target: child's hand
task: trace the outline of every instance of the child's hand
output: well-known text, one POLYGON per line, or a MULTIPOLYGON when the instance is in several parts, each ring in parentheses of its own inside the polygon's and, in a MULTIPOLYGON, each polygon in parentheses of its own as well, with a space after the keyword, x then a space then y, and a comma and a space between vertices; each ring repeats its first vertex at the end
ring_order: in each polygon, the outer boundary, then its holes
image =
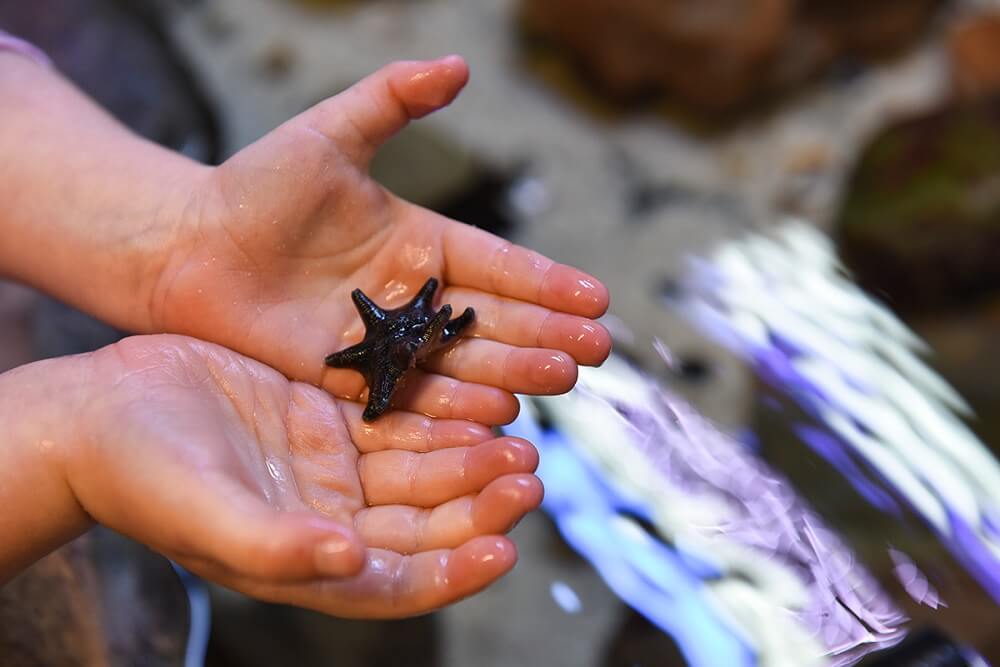
POLYGON ((442 217, 392 196, 368 177, 367 166, 378 147, 412 118, 419 118, 449 103, 467 81, 467 67, 459 57, 431 62, 403 62, 390 65, 350 89, 291 120, 216 169, 204 171, 171 243, 172 248, 151 299, 152 329, 182 333, 217 342, 262 361, 293 378, 320 385, 342 398, 364 399, 364 380, 353 371, 324 369, 323 357, 361 340, 363 329, 348 294, 360 287, 381 306, 396 307, 410 298, 429 275, 442 278, 441 303, 451 303, 457 314, 470 305, 477 311, 472 336, 431 360, 426 373, 416 372, 396 402, 410 410, 440 417, 469 419, 488 424, 506 423, 516 415, 517 404, 510 392, 548 394, 565 392, 576 382, 576 364, 598 364, 610 353, 608 332, 591 320, 606 311, 607 290, 591 276, 473 228, 442 217))
POLYGON ((96 521, 142 541, 200 575, 259 598, 305 606, 342 616, 391 617, 426 612, 479 590, 509 570, 516 561, 515 548, 502 534, 541 502, 541 483, 532 475, 538 456, 531 444, 511 438, 493 439, 488 428, 462 421, 437 420, 407 412, 393 412, 372 425, 361 422, 361 405, 337 400, 318 388, 286 380, 280 373, 223 348, 175 335, 130 338, 84 359, 77 421, 68 410, 64 419, 85 442, 63 452, 66 480, 81 508, 96 521))

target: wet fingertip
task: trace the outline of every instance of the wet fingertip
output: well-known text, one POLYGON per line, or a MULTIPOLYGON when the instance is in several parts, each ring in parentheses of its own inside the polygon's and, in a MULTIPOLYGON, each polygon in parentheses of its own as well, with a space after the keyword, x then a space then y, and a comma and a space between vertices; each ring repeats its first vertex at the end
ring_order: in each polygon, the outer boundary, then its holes
POLYGON ((594 357, 589 360, 587 365, 600 366, 609 358, 613 348, 613 339, 609 330, 602 324, 594 322, 595 332, 594 357))
POLYGON ((486 571, 483 573, 495 577, 509 570, 516 562, 518 556, 516 548, 511 540, 502 535, 475 537, 460 548, 462 565, 486 571))
POLYGON ((558 270, 551 271, 545 287, 546 295, 544 301, 564 312, 593 319, 602 316, 607 310, 610 303, 609 291, 605 285, 595 277, 568 265, 560 265, 558 270))
POLYGON ((403 76, 397 79, 396 87, 407 108, 409 115, 413 118, 419 118, 450 104, 468 81, 468 67, 464 59, 456 55, 451 55, 437 60, 418 62, 415 71, 411 69, 404 69, 399 73, 403 76))
POLYGON ((474 473, 483 483, 487 483, 504 475, 515 474, 533 471, 537 467, 538 461, 537 451, 531 443, 524 440, 513 438, 502 438, 481 444, 473 451, 468 459, 469 465, 475 469, 474 473))
POLYGON ((507 475, 497 480, 485 489, 480 498, 488 499, 487 511, 494 510, 500 507, 508 509, 515 508, 519 513, 517 522, 526 514, 537 508, 541 503, 544 491, 540 481, 535 475, 528 473, 507 475))
POLYGON ((534 472, 539 464, 539 454, 537 448, 530 442, 522 438, 508 437, 506 439, 510 448, 515 452, 521 468, 527 471, 534 472))
POLYGON ((513 541, 503 536, 495 536, 493 547, 493 556, 490 562, 495 564, 497 576, 509 571, 515 566, 519 556, 517 548, 513 541))
POLYGON ((570 390, 575 384, 578 376, 578 369, 576 361, 571 355, 558 351, 548 353, 544 358, 539 358, 529 374, 530 384, 524 388, 533 393, 545 395, 560 394, 570 390))
POLYGON ((544 487, 542 482, 537 476, 533 475, 524 475, 520 476, 517 482, 523 493, 523 498, 527 501, 528 511, 532 511, 540 506, 544 496, 544 487))
POLYGON ((469 72, 469 67, 465 58, 458 54, 449 54, 439 59, 438 62, 456 73, 462 75, 467 79, 469 72))
POLYGON ((607 311, 610 305, 610 293, 607 287, 600 281, 592 276, 587 276, 587 278, 581 280, 579 284, 590 284, 590 289, 588 295, 588 305, 591 310, 588 314, 589 317, 595 318, 603 316, 607 311))
POLYGON ((365 558, 364 548, 356 534, 348 530, 335 530, 320 538, 313 551, 314 565, 318 574, 327 577, 349 577, 358 574, 363 567, 365 558))
POLYGON ((492 388, 492 395, 489 399, 482 401, 476 410, 460 410, 461 417, 488 427, 502 426, 513 422, 518 416, 520 409, 520 405, 514 394, 500 388, 492 388))
POLYGON ((506 394, 504 398, 505 402, 504 419, 498 422, 496 425, 504 425, 512 423, 518 416, 520 411, 520 403, 515 395, 508 392, 503 392, 506 394))

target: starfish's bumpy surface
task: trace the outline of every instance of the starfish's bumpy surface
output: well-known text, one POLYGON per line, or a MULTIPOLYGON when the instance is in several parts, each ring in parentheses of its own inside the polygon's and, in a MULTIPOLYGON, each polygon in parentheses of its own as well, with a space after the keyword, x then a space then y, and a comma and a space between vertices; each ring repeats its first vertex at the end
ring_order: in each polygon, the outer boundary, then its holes
POLYGON ((452 307, 447 304, 435 312, 433 308, 434 295, 439 282, 432 276, 410 302, 397 309, 383 310, 359 289, 354 290, 351 296, 366 328, 365 337, 360 343, 325 357, 325 363, 330 367, 355 369, 365 377, 369 390, 369 398, 362 418, 368 422, 374 421, 388 409, 392 396, 404 374, 429 355, 458 339, 460 333, 474 321, 474 309, 468 308, 457 318, 451 320, 452 307))

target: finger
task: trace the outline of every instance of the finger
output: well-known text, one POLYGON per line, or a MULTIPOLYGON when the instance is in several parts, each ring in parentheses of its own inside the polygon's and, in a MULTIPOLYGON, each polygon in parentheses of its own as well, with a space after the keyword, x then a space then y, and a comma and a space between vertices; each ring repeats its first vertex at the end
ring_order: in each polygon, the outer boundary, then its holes
POLYGON ((320 103, 306 112, 304 120, 314 129, 329 137, 361 165, 367 165, 382 144, 411 120, 420 118, 449 104, 457 95, 468 80, 468 67, 460 56, 449 56, 434 61, 402 61, 389 64, 337 95, 320 103))
POLYGON ((359 575, 349 580, 326 580, 307 584, 275 585, 221 578, 220 582, 263 599, 315 609, 333 615, 357 618, 397 618, 425 613, 452 603, 478 592, 512 569, 517 560, 517 552, 511 540, 498 536, 477 537, 454 550, 437 550, 408 555, 382 549, 368 549, 366 564, 359 575))
POLYGON ((445 548, 454 548, 477 536, 507 533, 526 514, 540 506, 543 494, 542 484, 538 478, 528 473, 501 477, 488 484, 480 494, 466 496, 449 501, 432 509, 426 509, 403 505, 378 506, 361 510, 355 517, 355 528, 368 547, 387 549, 406 554, 445 548))
POLYGON ((452 305, 455 312, 462 312, 467 306, 475 309, 475 319, 467 335, 489 339, 521 347, 533 347, 564 351, 582 365, 599 365, 609 356, 612 344, 610 334, 602 325, 590 319, 558 312, 545 307, 499 296, 478 290, 458 287, 448 287, 443 291, 441 301, 452 305))
POLYGON ((538 395, 552 395, 564 393, 572 389, 577 380, 578 370, 576 362, 567 353, 544 349, 516 347, 488 340, 464 339, 429 358, 424 365, 429 370, 467 382, 493 386, 515 393, 538 395))
POLYGON ((429 508, 470 493, 477 493, 493 480, 507 474, 534 472, 538 462, 538 453, 532 444, 519 438, 505 437, 485 442, 474 447, 445 449, 423 454, 399 450, 388 450, 364 455, 359 459, 358 470, 368 505, 403 504, 429 508))
MULTIPOLYGON (((416 369, 407 373, 393 397, 392 404, 395 408, 438 418, 468 420, 487 425, 498 425, 510 423, 518 414, 519 406, 517 400, 510 392, 495 387, 470 383, 439 375, 424 373, 416 369)), ((363 402, 367 401, 368 391, 362 376, 354 371, 330 368, 324 373, 322 385, 326 390, 341 398, 363 402)))
POLYGON ((445 282, 540 305, 556 311, 592 318, 600 316, 607 310, 609 299, 607 288, 595 278, 575 268, 558 263, 538 253, 513 244, 482 230, 464 224, 450 222, 444 231, 443 244, 446 265, 445 282))
POLYGON ((364 422, 361 416, 365 406, 357 403, 342 400, 339 405, 353 442, 361 454, 390 449, 396 449, 417 452, 426 452, 441 449, 473 446, 493 438, 492 430, 481 424, 463 420, 437 419, 411 412, 395 411, 387 413, 374 422, 364 422))
POLYGON ((195 487, 186 487, 183 493, 173 494, 169 501, 158 505, 169 508, 170 517, 148 518, 160 526, 175 526, 178 533, 167 538, 166 550, 186 554, 201 555, 217 562, 241 576, 271 581, 292 581, 320 577, 346 577, 356 574, 364 563, 364 548, 356 533, 349 527, 308 511, 284 512, 275 509, 245 489, 240 483, 224 478, 215 478, 195 487))

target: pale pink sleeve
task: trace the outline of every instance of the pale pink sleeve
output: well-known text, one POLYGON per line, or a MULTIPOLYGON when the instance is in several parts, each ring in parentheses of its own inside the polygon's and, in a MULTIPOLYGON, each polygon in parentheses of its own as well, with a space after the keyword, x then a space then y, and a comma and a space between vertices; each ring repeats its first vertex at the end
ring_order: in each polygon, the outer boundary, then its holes
POLYGON ((43 66, 50 67, 52 66, 50 59, 39 49, 33 45, 12 35, 0 30, 0 53, 5 51, 17 53, 30 59, 43 66))

